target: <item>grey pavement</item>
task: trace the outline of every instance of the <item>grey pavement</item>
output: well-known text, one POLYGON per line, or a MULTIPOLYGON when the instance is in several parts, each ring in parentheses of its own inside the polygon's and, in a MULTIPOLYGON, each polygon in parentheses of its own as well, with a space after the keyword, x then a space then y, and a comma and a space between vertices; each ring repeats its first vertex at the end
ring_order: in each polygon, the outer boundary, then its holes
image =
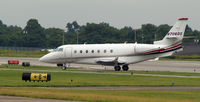
MULTIPOLYGON (((129 65, 130 69, 130 70, 134 70, 151 71, 162 71, 179 72, 193 72, 200 73, 200 61, 147 61, 139 63, 129 65)), ((30 65, 47 66, 56 66, 55 64, 51 64, 40 62, 39 63, 39 58, 25 58, 7 57, 0 57, 0 64, 7 64, 8 62, 8 60, 19 60, 20 62, 20 63, 25 62, 29 62, 32 64, 30 65)), ((109 70, 113 70, 115 69, 111 66, 106 66, 106 67, 99 65, 95 65, 77 64, 70 64, 70 66, 75 67, 79 67, 85 70, 90 69, 109 70)))
POLYGON ((8 96, 0 96, 0 102, 79 102, 77 101, 68 101, 62 100, 48 99, 44 99, 30 98, 22 97, 8 96))

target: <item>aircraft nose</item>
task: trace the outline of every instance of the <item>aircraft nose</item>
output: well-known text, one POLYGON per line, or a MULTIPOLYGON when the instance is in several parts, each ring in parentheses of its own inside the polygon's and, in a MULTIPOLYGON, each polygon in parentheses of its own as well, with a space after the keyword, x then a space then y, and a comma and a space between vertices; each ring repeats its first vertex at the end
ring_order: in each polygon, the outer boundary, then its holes
POLYGON ((45 62, 45 57, 44 56, 40 58, 39 61, 41 62, 45 62))
POLYGON ((48 54, 44 56, 39 59, 40 62, 48 62, 49 58, 48 59, 48 54))

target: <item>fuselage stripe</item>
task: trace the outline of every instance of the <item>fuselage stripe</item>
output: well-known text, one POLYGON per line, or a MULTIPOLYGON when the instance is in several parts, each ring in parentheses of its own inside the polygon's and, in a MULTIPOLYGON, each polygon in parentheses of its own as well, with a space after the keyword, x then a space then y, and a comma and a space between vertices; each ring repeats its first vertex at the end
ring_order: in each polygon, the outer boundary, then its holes
POLYGON ((156 54, 161 53, 168 52, 168 50, 179 48, 181 46, 182 49, 182 44, 179 44, 168 48, 164 48, 158 49, 155 50, 142 53, 139 55, 146 55, 147 53, 147 55, 151 54, 155 54, 156 52, 156 54))

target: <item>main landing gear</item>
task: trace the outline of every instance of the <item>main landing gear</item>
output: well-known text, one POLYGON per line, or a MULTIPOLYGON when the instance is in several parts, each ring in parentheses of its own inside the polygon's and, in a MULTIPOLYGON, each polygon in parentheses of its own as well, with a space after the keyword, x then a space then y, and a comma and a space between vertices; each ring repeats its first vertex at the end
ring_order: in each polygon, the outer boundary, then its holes
MULTIPOLYGON (((122 67, 123 71, 128 71, 129 69, 128 65, 123 65, 122 67)), ((122 68, 118 65, 116 66, 114 66, 115 71, 120 71, 121 69, 122 68)))
POLYGON ((121 67, 119 66, 114 66, 115 71, 120 71, 121 69, 121 67))

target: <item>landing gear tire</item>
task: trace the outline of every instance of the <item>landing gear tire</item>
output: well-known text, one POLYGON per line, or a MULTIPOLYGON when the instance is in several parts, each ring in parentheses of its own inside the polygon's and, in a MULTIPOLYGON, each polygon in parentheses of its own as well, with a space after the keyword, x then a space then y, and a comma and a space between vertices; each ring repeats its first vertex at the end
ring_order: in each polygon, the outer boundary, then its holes
POLYGON ((128 65, 123 65, 122 67, 123 71, 128 71, 129 69, 128 65))
POLYGON ((63 64, 57 64, 58 68, 59 67, 63 66, 63 64))
POLYGON ((62 70, 66 70, 66 68, 68 67, 64 66, 63 65, 62 70))
POLYGON ((120 66, 116 66, 114 67, 115 71, 120 71, 121 69, 121 67, 120 66))
POLYGON ((66 65, 68 64, 63 64, 62 69, 62 70, 66 70, 68 66, 66 65))

